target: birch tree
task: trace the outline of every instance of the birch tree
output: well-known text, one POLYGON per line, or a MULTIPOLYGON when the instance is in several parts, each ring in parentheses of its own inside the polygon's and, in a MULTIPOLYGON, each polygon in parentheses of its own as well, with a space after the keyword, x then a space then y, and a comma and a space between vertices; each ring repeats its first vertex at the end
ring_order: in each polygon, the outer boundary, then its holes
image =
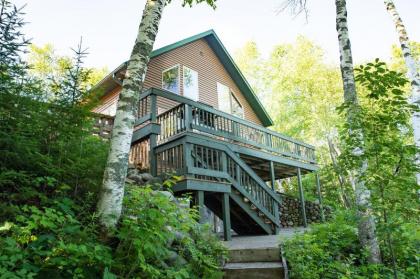
MULTIPOLYGON (((363 143, 363 133, 356 120, 359 106, 355 83, 353 61, 350 40, 348 32, 347 15, 346 0, 335 0, 336 12, 336 28, 338 36, 340 59, 340 69, 343 82, 344 96, 344 104, 349 108, 347 111, 347 120, 348 133, 354 140, 354 147, 352 155, 358 158, 363 158, 364 154, 363 143)), ((362 159, 360 165, 351 174, 352 180, 351 182, 354 186, 359 220, 358 227, 359 240, 361 244, 369 253, 369 261, 372 263, 381 263, 380 251, 376 233, 376 226, 372 211, 370 199, 371 194, 364 181, 364 175, 368 167, 367 161, 362 159)), ((283 3, 282 10, 288 7, 294 12, 300 13, 304 12, 306 16, 308 12, 307 5, 307 0, 288 0, 283 3)))
MULTIPOLYGON (((393 0, 383 0, 387 10, 391 16, 394 22, 398 36, 401 48, 407 69, 407 75, 411 83, 412 89, 411 102, 419 107, 420 104, 420 77, 416 66, 416 62, 412 54, 409 44, 409 38, 405 27, 402 20, 397 11, 393 0)), ((412 115, 412 125, 414 133, 414 138, 416 146, 420 149, 420 112, 414 112, 412 115)), ((418 186, 420 184, 420 173, 417 171, 416 177, 418 186)), ((418 167, 420 164, 420 154, 417 154, 416 159, 416 163, 418 167)))
MULTIPOLYGON (((101 224, 108 229, 115 227, 121 215, 124 192, 125 181, 128 164, 128 160, 133 132, 133 128, 135 120, 135 112, 150 57, 158 30, 159 25, 164 7, 171 2, 168 0, 146 0, 145 6, 135 42, 127 66, 125 77, 122 84, 122 90, 119 97, 112 135, 110 143, 110 148, 104 175, 100 196, 97 207, 97 212, 99 216, 101 224)), ((191 7, 194 2, 199 3, 206 2, 215 9, 215 0, 183 0, 183 6, 188 5, 191 7)))
MULTIPOLYGON (((346 0, 335 0, 336 10, 336 28, 338 36, 340 59, 340 67, 342 75, 344 94, 344 103, 350 108, 347 113, 347 121, 349 129, 349 133, 359 144, 354 147, 353 154, 355 156, 362 157, 364 153, 363 146, 363 134, 360 126, 359 128, 355 119, 359 105, 355 84, 354 71, 350 40, 348 32, 347 15, 346 0)), ((363 177, 367 168, 367 160, 361 160, 361 165, 356 171, 353 182, 355 186, 356 204, 359 216, 358 229, 360 244, 367 249, 369 253, 369 261, 372 263, 380 263, 381 261, 379 245, 376 234, 376 226, 372 211, 370 200, 370 192, 367 188, 363 177)))

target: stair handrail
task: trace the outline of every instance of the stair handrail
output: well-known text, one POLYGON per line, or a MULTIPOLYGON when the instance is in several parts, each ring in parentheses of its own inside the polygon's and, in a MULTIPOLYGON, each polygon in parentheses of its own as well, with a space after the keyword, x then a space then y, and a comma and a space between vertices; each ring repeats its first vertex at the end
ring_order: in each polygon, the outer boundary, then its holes
MULTIPOLYGON (((206 145, 201 141, 195 139, 194 135, 190 135, 187 139, 188 142, 194 144, 209 147, 223 151, 227 156, 242 168, 257 184, 260 188, 267 193, 274 202, 273 206, 279 206, 281 202, 280 197, 269 187, 266 184, 257 174, 230 149, 227 145, 219 143, 210 139, 207 141, 212 143, 207 145, 206 145)), ((240 183, 240 181, 236 181, 232 176, 228 175, 228 179, 230 183, 255 205, 259 207, 259 208, 274 224, 279 225, 279 220, 276 220, 276 216, 267 210, 265 206, 251 195, 240 183)), ((228 163, 224 160, 224 164, 228 163)))

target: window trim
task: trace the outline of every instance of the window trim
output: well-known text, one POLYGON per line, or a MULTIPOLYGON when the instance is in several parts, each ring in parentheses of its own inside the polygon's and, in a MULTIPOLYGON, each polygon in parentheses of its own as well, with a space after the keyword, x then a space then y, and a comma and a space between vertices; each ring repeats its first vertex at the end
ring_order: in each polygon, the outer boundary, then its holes
POLYGON ((226 112, 236 117, 244 119, 245 115, 245 112, 244 107, 242 103, 237 96, 237 94, 228 86, 223 83, 219 82, 216 82, 216 89, 218 97, 218 109, 222 111, 223 111, 220 107, 220 97, 217 84, 219 84, 225 87, 229 90, 229 112, 226 112), (232 99, 233 98, 237 101, 239 105, 242 109, 242 115, 241 117, 234 115, 233 114, 232 103, 233 105, 232 99))
POLYGON ((197 71, 192 68, 188 67, 184 65, 182 67, 182 88, 183 96, 190 99, 195 101, 199 101, 200 97, 199 99, 199 75, 198 71, 197 71), (197 73, 197 98, 195 99, 190 98, 185 95, 185 86, 184 77, 185 69, 188 69, 193 71, 197 73))
POLYGON ((181 73, 180 68, 181 70, 180 64, 176 64, 168 68, 162 70, 161 73, 161 88, 172 93, 176 94, 181 95, 181 73), (164 88, 163 83, 164 85, 163 77, 163 73, 172 69, 176 67, 178 67, 178 92, 175 92, 164 88))

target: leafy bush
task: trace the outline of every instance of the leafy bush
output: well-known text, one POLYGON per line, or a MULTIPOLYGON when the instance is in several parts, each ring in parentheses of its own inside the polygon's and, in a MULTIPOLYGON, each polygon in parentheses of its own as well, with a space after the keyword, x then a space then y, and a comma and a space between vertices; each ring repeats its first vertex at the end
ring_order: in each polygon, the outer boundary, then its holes
MULTIPOLYGON (((366 254, 359 244, 357 232, 356 219, 355 215, 350 212, 339 212, 331 222, 314 226, 307 232, 301 235, 297 235, 292 239, 286 241, 284 248, 291 272, 291 278, 307 279, 326 278, 389 278, 393 277, 393 271, 391 267, 391 263, 386 261, 380 265, 372 265, 368 264, 366 254)), ((397 270, 398 278, 417 278, 420 273, 420 264, 418 254, 420 244, 419 229, 418 224, 416 230, 414 225, 402 228, 399 241, 400 245, 396 245, 400 250, 396 252, 398 261, 397 270), (417 233, 413 234, 412 232, 417 230, 417 233)))
MULTIPOLYGON (((120 226, 115 232, 115 238, 105 243, 97 236, 100 235, 94 213, 82 213, 86 209, 77 205, 70 199, 56 197, 50 207, 40 207, 29 205, 15 206, 20 214, 4 223, 0 229, 0 278, 97 278, 105 275, 111 278, 221 278, 222 274, 219 269, 220 263, 226 255, 226 249, 207 227, 200 225, 196 222, 197 211, 182 207, 175 202, 167 192, 152 191, 151 188, 128 187, 124 204, 125 210, 120 226)), ((65 194, 67 188, 56 187, 56 191, 65 194)), ((49 187, 55 187, 52 182, 49 187)))
POLYGON ((124 214, 121 221, 121 225, 116 234, 118 241, 115 260, 110 271, 124 278, 218 278, 222 276, 219 270, 220 262, 224 258, 226 251, 219 240, 210 232, 209 228, 203 227, 196 222, 197 215, 196 211, 180 205, 173 201, 170 192, 164 192, 154 191, 150 188, 128 187, 124 203, 125 207, 124 214))

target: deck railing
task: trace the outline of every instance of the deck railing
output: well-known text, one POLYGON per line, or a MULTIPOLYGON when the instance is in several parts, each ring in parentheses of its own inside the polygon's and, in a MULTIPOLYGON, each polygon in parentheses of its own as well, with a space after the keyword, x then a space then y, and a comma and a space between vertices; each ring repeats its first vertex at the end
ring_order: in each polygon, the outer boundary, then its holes
POLYGON ((161 133, 158 137, 158 144, 162 143, 182 132, 187 131, 195 131, 210 134, 220 139, 230 141, 258 149, 274 153, 309 163, 315 163, 315 150, 313 146, 286 136, 245 120, 215 109, 208 105, 197 102, 190 99, 161 89, 152 88, 141 94, 139 104, 137 126, 148 121, 153 121, 161 125, 161 133), (169 100, 176 105, 171 108, 158 115, 157 98, 169 100))

